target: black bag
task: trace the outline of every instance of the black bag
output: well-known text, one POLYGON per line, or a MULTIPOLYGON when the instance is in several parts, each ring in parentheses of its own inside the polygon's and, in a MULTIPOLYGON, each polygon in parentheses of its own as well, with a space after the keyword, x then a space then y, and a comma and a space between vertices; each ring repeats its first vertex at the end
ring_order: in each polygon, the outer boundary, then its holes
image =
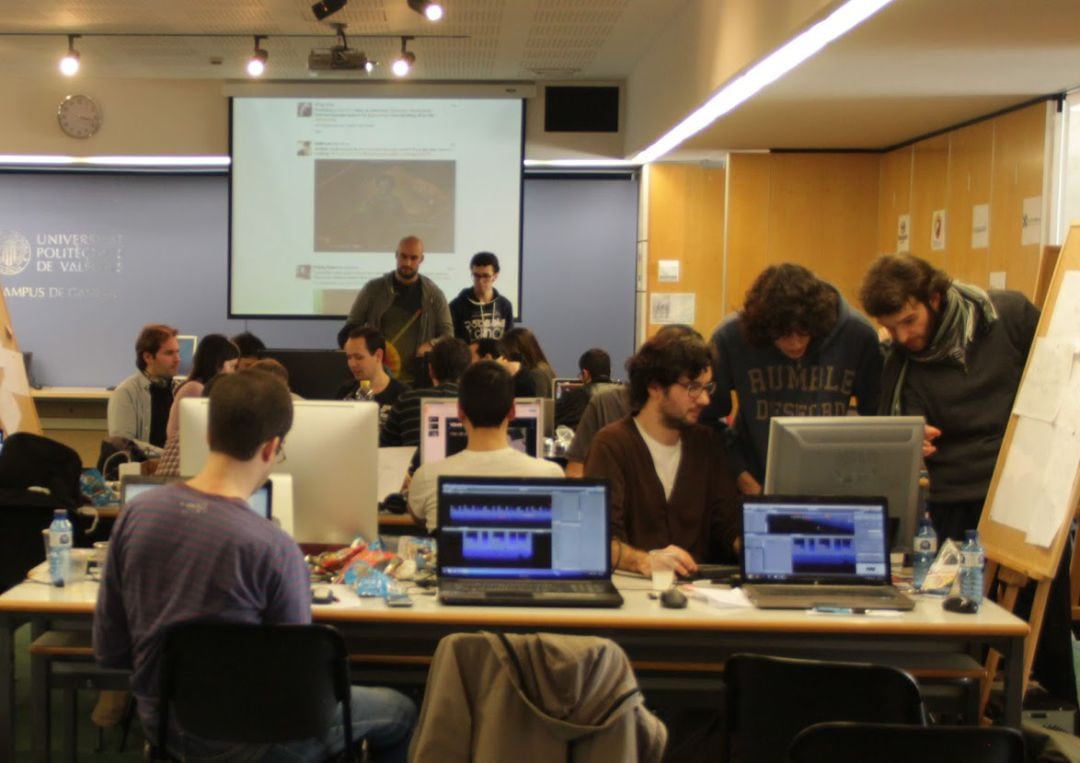
POLYGON ((54 508, 73 509, 80 505, 80 478, 82 467, 81 459, 75 450, 59 442, 36 434, 17 432, 7 438, 0 453, 0 505, 48 505, 54 508))

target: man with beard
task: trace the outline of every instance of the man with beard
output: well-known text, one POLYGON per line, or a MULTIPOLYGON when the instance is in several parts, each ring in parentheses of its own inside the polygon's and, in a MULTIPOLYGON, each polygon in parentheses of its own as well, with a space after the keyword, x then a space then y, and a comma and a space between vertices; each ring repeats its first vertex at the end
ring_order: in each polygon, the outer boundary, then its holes
POLYGON ((418 371, 418 359, 430 351, 436 339, 453 336, 453 326, 447 301, 444 294, 434 282, 418 273, 424 258, 423 242, 417 236, 407 236, 400 241, 396 250, 396 270, 369 281, 359 292, 349 313, 347 327, 371 325, 379 329, 400 358, 400 370, 396 377, 407 384, 413 382, 418 371))
POLYGON ((604 427, 593 440, 585 462, 584 476, 608 479, 610 486, 613 567, 651 575, 650 551, 659 549, 674 556, 678 575, 695 573, 698 562, 726 562, 735 560, 737 531, 736 488, 728 467, 719 433, 697 422, 716 387, 712 379, 713 354, 698 332, 663 332, 647 341, 628 363, 631 415, 604 427))

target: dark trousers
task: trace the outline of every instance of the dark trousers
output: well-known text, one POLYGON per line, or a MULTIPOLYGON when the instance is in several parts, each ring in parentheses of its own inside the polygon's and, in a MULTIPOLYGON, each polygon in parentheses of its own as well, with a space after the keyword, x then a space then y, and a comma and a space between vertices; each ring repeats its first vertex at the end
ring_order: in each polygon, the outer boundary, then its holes
MULTIPOLYGON (((1072 542, 1066 544, 1059 566, 1051 585, 1031 675, 1050 693, 1061 700, 1077 705, 1076 683, 1072 655, 1070 568, 1072 556, 1072 542)), ((940 543, 947 538, 962 543, 966 529, 977 529, 984 501, 955 503, 928 502, 927 507, 940 543)), ((1032 581, 1019 593, 1015 613, 1026 621, 1030 615, 1036 586, 1032 581)))

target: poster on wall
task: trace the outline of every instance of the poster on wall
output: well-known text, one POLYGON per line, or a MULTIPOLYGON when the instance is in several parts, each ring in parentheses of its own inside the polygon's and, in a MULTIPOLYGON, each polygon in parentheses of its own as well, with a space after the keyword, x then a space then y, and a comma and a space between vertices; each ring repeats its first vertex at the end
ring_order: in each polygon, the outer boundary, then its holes
POLYGON ((1023 199, 1022 214, 1021 245, 1036 245, 1040 243, 1041 235, 1042 196, 1036 196, 1023 199))
POLYGON ((945 249, 946 243, 946 210, 942 209, 933 211, 931 222, 931 238, 930 243, 932 251, 941 251, 945 249))
POLYGON ((663 325, 670 324, 681 324, 692 325, 695 319, 696 305, 694 293, 652 293, 650 297, 650 323, 663 325))
POLYGON ((984 249, 989 247, 989 204, 976 204, 972 208, 971 249, 984 249))
POLYGON ((898 216, 897 235, 897 253, 910 253, 910 238, 911 218, 910 214, 903 214, 898 216))

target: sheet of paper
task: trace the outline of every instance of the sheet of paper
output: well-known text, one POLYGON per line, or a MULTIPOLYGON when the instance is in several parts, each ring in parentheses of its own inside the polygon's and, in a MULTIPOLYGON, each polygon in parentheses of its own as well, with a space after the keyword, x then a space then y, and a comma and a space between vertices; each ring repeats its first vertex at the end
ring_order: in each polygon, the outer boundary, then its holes
POLYGON ((8 390, 4 389, 0 391, 0 422, 2 422, 4 431, 9 434, 13 433, 18 431, 21 424, 21 411, 15 398, 8 390))
POLYGON ((947 214, 945 209, 933 210, 931 222, 931 249, 935 251, 943 251, 946 247, 946 226, 947 214))
POLYGON ((680 260, 658 260, 658 281, 663 282, 678 282, 680 278, 680 260))
POLYGON ((378 501, 383 501, 389 494, 400 492, 403 481, 416 448, 415 446, 407 446, 403 447, 383 447, 378 449, 378 468, 377 491, 378 501))
POLYGON ((694 293, 651 293, 650 298, 650 322, 654 324, 685 324, 690 325, 694 324, 696 307, 694 293))
POLYGON ((1024 198, 1022 209, 1022 220, 1021 245, 1039 244, 1041 240, 1042 226, 1042 196, 1024 198))
POLYGON ((910 240, 911 218, 910 214, 903 214, 898 216, 897 235, 897 253, 910 253, 910 240))
POLYGON ((1018 419, 993 500, 990 516, 997 522, 1027 533, 1032 519, 1033 510, 1044 497, 1043 490, 1046 453, 1054 433, 1053 426, 1048 422, 1023 417, 1018 419))
POLYGON ((705 601, 711 606, 719 608, 749 608, 753 606, 741 588, 715 587, 693 584, 682 588, 690 597, 705 601))
POLYGON ((22 395, 30 395, 30 390, 22 355, 21 353, 10 349, 0 348, 0 368, 4 370, 3 381, 3 386, 9 392, 22 395))
POLYGON ((1047 336, 1056 339, 1080 342, 1080 270, 1068 270, 1064 274, 1055 304, 1052 318, 1047 331, 1047 336))
POLYGON ((1030 543, 1045 547, 1051 546, 1059 529, 1063 527, 1075 508, 1071 498, 1080 465, 1080 430, 1068 423, 1062 422, 1054 427, 1054 437, 1050 444, 1044 471, 1044 481, 1042 491, 1047 500, 1039 506, 1039 514, 1033 517, 1029 529, 1027 539, 1030 543))
POLYGON ((1035 341, 1025 377, 1014 404, 1013 413, 1053 423, 1057 417, 1065 387, 1069 383, 1073 365, 1074 348, 1072 343, 1039 336, 1035 341))
POLYGON ((989 244, 989 204, 978 204, 973 206, 972 211, 971 248, 978 249, 988 248, 989 244))
POLYGON ((1006 271, 991 271, 989 274, 989 288, 994 289, 1003 290, 1007 288, 1006 283, 1007 275, 1006 271))

